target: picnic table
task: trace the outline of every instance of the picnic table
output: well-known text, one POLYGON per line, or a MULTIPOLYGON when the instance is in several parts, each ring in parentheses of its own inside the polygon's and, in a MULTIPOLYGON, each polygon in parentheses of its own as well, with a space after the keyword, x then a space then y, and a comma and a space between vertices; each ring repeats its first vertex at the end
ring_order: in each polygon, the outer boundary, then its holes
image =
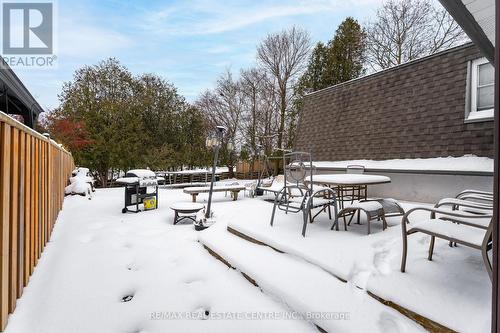
MULTIPOLYGON (((234 202, 235 201, 236 201, 238 197, 238 193, 245 190, 245 186, 241 185, 226 185, 222 186, 214 186, 213 188, 213 192, 231 192, 231 196, 234 202)), ((211 190, 209 186, 205 187, 189 187, 184 189, 183 192, 192 195, 192 202, 196 202, 196 198, 198 194, 203 193, 207 193, 211 190)))
MULTIPOLYGON (((351 203, 355 200, 367 199, 367 189, 369 185, 383 184, 392 182, 389 177, 380 175, 362 174, 353 174, 347 173, 345 174, 324 174, 314 175, 312 178, 312 183, 317 185, 326 186, 332 188, 336 191, 338 197, 337 199, 340 205, 343 210, 345 201, 350 201, 351 203)), ((311 184, 311 182, 309 178, 304 181, 311 184)))

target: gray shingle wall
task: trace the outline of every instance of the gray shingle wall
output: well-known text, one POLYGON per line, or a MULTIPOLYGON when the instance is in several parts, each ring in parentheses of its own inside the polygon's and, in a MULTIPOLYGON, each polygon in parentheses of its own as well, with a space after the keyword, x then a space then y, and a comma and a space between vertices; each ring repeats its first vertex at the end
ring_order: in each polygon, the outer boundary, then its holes
POLYGON ((330 160, 416 158, 424 158, 446 156, 461 156, 465 154, 493 157, 493 121, 465 124, 464 120, 467 73, 467 61, 482 57, 477 48, 470 44, 430 57, 363 78, 332 87, 306 96, 303 111, 300 118, 295 148, 312 152, 314 160, 330 160))

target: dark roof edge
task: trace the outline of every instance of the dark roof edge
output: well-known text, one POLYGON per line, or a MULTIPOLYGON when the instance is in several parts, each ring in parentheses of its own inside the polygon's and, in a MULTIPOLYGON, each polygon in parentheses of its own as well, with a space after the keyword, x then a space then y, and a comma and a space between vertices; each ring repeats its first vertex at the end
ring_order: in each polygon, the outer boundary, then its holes
POLYGON ((45 111, 43 109, 36 100, 31 93, 24 84, 10 67, 5 61, 1 55, 0 60, 1 61, 0 68, 4 74, 3 78, 7 80, 7 84, 9 89, 13 90, 15 94, 26 107, 33 110, 38 114, 45 111))
POLYGON ((488 38, 481 27, 463 3, 462 1, 452 0, 439 0, 442 5, 466 33, 473 42, 481 51, 488 60, 493 64, 494 62, 494 46, 488 38))
POLYGON ((424 57, 420 58, 398 65, 385 69, 363 76, 331 86, 309 93, 304 96, 306 97, 322 92, 353 83, 358 81, 363 80, 385 74, 385 73, 401 69, 418 63, 423 62, 436 57, 462 49, 473 47, 475 44, 471 42, 467 42, 467 43, 444 50, 424 57))

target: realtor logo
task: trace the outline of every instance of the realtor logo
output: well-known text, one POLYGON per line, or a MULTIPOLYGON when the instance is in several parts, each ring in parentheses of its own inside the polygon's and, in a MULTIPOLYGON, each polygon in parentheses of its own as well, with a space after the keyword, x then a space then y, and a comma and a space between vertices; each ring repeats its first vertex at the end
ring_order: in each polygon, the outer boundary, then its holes
POLYGON ((3 30, 2 34, 3 38, 3 55, 21 54, 28 55, 45 55, 53 53, 53 3, 25 3, 21 2, 11 3, 13 2, 6 3, 2 3, 3 19, 3 30))

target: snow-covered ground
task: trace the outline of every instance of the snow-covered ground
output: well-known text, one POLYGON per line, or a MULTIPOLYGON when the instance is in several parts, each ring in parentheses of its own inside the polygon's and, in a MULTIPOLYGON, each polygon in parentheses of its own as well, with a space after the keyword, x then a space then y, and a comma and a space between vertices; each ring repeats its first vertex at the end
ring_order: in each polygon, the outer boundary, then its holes
MULTIPOLYGON (((362 287, 449 327, 461 331, 485 331, 489 323, 491 285, 482 266, 479 252, 461 247, 450 248, 443 242, 437 242, 434 262, 426 261, 427 243, 423 236, 411 236, 407 273, 399 273, 401 231, 397 219, 389 220, 390 228, 384 232, 373 223, 372 235, 367 236, 365 226, 351 226, 348 231, 331 231, 327 214, 322 214, 315 223, 309 225, 306 239, 300 235, 301 215, 278 213, 274 228, 268 227, 272 204, 259 198, 240 197, 234 202, 223 193, 215 193, 213 207, 217 223, 206 231, 196 232, 190 224, 172 225, 174 213, 168 208, 172 202, 190 202, 191 196, 178 189, 160 189, 159 210, 122 214, 123 188, 98 190, 92 200, 81 197, 67 197, 51 238, 28 285, 9 320, 6 333, 55 332, 250 332, 288 332, 317 331, 315 324, 330 332, 414 332, 423 329, 398 312, 370 297, 362 287), (279 253, 267 247, 253 244, 228 232, 227 225, 287 252, 279 253), (210 255, 203 244, 222 256, 237 270, 230 269, 210 255), (260 288, 255 287, 240 274, 238 270, 248 275, 260 288), (349 281, 343 283, 333 275, 349 281)), ((200 194, 197 202, 206 202, 208 194, 200 194)))
MULTIPOLYGON (((237 272, 228 268, 210 255, 197 240, 198 234, 191 225, 172 225, 173 213, 168 207, 173 201, 190 201, 191 197, 180 190, 160 190, 159 210, 131 214, 122 214, 123 188, 97 190, 92 200, 77 196, 67 197, 51 238, 14 312, 9 319, 5 333, 140 332, 220 332, 224 331, 253 332, 261 331, 274 332, 309 332, 317 330, 312 324, 304 320, 251 320, 252 316, 278 313, 284 315, 292 309, 264 294, 237 272), (121 300, 128 296, 134 296, 128 303, 121 300)), ((217 196, 219 201, 225 199, 223 193, 217 196)))
MULTIPOLYGON (((302 216, 294 214, 288 214, 278 211, 273 228, 269 224, 270 218, 269 203, 261 201, 253 203, 247 202, 241 203, 238 215, 226 216, 229 227, 284 252, 298 257, 373 293, 378 296, 393 302, 445 326, 461 332, 480 332, 489 330, 491 309, 491 284, 479 251, 461 246, 451 248, 446 241, 437 239, 432 262, 427 260, 430 237, 422 234, 409 235, 408 259, 405 273, 400 272, 402 247, 401 226, 401 217, 387 218, 389 228, 383 232, 381 222, 372 221, 372 233, 366 236, 366 224, 357 225, 353 222, 345 232, 341 221, 341 231, 330 231, 331 223, 326 214, 322 214, 316 222, 308 225, 306 237, 301 237, 302 216)), ((410 219, 428 218, 428 214, 415 213, 410 219)), ((408 210, 417 204, 402 202, 403 207, 408 210)))

